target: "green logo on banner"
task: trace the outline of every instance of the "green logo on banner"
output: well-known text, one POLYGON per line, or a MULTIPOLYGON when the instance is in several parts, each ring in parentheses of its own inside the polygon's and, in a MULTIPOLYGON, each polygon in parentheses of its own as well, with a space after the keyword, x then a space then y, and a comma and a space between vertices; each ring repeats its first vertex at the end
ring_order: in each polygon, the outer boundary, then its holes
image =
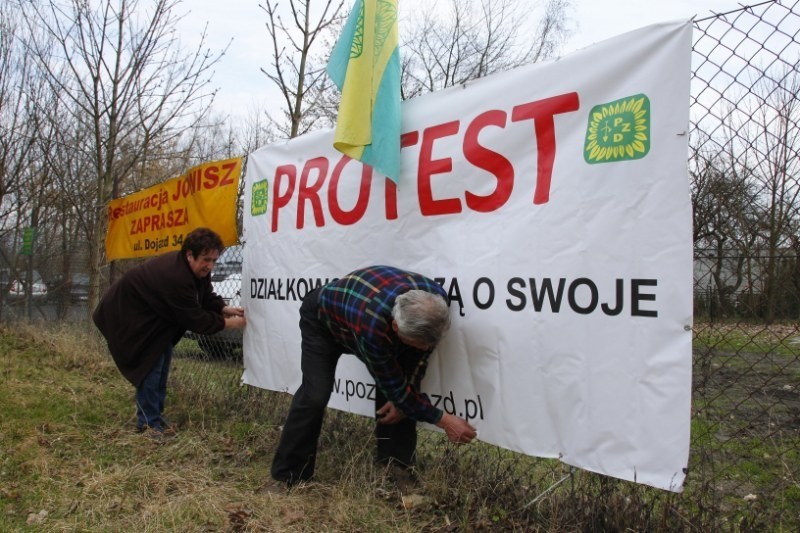
POLYGON ((650 102, 646 95, 640 94, 596 106, 590 111, 584 150, 585 161, 591 164, 640 159, 646 156, 650 147, 650 102))
POLYGON ((268 184, 267 180, 263 180, 254 183, 252 188, 251 209, 251 216, 257 216, 267 213, 268 191, 268 184))
POLYGON ((28 228, 23 228, 22 239, 22 246, 21 255, 33 256, 33 252, 35 236, 35 228, 30 227, 28 228))

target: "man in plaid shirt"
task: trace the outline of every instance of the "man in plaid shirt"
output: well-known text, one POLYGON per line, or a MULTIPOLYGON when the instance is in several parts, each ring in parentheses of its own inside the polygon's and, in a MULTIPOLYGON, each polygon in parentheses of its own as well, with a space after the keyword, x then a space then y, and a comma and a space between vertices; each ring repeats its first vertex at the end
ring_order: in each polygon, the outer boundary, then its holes
POLYGON ((351 353, 364 362, 376 383, 377 459, 381 463, 407 468, 412 465, 417 442, 416 421, 423 421, 442 427, 452 443, 469 443, 476 435, 476 431, 466 420, 433 407, 428 397, 418 390, 427 368, 429 356, 449 326, 449 310, 444 291, 436 282, 419 274, 388 266, 373 266, 357 270, 310 293, 304 298, 300 311, 302 383, 294 396, 272 465, 272 478, 289 486, 313 478, 317 446, 326 407, 333 389, 337 362, 342 353, 351 353))

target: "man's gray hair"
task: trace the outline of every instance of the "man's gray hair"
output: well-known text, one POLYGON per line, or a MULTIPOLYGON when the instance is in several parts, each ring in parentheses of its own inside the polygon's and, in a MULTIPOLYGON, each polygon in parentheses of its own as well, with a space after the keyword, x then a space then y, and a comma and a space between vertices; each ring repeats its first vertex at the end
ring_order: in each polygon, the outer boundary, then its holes
POLYGON ((432 347, 438 343, 450 325, 450 317, 449 308, 445 299, 438 295, 422 290, 415 289, 407 292, 397 297, 392 310, 392 316, 396 322, 400 334, 407 338, 422 342, 432 347))

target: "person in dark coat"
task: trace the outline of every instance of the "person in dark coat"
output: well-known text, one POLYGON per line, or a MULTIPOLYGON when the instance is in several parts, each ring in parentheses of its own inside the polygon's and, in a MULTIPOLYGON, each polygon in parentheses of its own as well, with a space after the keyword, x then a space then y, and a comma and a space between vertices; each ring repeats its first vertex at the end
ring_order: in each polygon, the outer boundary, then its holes
POLYGON ((223 299, 212 291, 210 274, 224 246, 219 236, 210 229, 198 228, 187 235, 180 251, 169 252, 151 259, 127 272, 107 290, 93 314, 93 321, 105 338, 114 361, 123 376, 136 387, 137 430, 142 431, 149 428, 162 435, 169 427, 162 416, 173 347, 182 337, 187 329, 206 336, 228 328, 242 329, 246 323, 243 308, 225 306, 223 299))

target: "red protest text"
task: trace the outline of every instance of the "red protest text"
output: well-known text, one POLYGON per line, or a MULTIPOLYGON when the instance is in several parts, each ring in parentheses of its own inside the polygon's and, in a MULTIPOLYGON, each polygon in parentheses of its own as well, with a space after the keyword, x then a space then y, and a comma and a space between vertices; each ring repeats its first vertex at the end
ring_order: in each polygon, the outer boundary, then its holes
MULTIPOLYGON (((533 185, 530 195, 533 206, 549 203, 553 169, 557 151, 555 116, 579 110, 579 94, 572 92, 514 106, 509 110, 493 109, 480 113, 467 123, 457 120, 433 125, 422 130, 405 133, 401 137, 401 150, 419 144, 416 179, 416 194, 419 212, 426 217, 452 215, 468 211, 487 213, 499 210, 508 202, 515 186, 533 185), (536 154, 536 171, 534 176, 520 175, 506 156, 482 144, 479 138, 481 132, 490 128, 506 129, 510 123, 530 123, 531 148, 536 154), (442 139, 460 140, 461 155, 471 166, 482 170, 491 188, 488 192, 481 188, 481 193, 465 188, 460 196, 445 196, 437 192, 437 180, 453 178, 453 155, 435 157, 435 149, 442 139)), ((310 158, 301 165, 290 163, 276 166, 272 181, 272 205, 271 232, 277 232, 282 211, 296 204, 296 229, 304 229, 309 214, 317 228, 332 223, 346 226, 357 223, 367 212, 374 182, 371 167, 363 164, 356 199, 346 196, 340 187, 345 170, 352 160, 343 155, 337 160, 322 156, 310 158)), ((383 216, 388 220, 398 219, 397 185, 387 179, 383 185, 383 216)))

